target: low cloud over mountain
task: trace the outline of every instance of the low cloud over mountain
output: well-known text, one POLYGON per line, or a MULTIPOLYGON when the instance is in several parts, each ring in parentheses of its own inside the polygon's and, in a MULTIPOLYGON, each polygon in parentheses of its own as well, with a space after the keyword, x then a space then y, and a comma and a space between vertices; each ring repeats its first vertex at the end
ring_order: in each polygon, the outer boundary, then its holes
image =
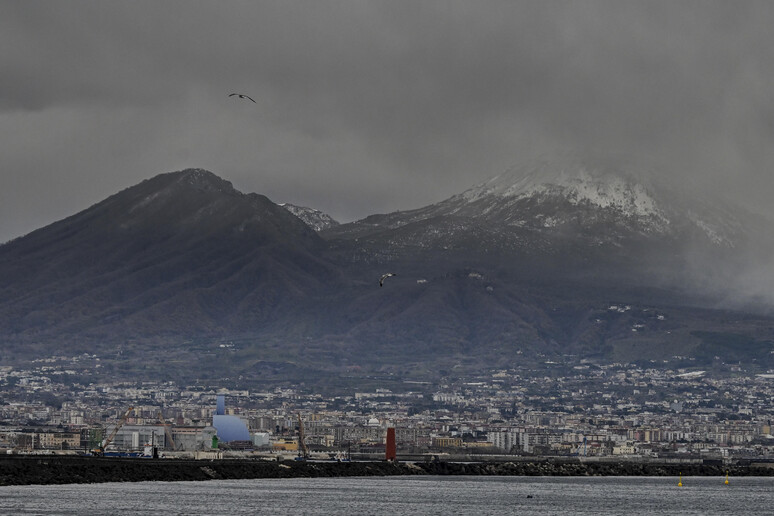
MULTIPOLYGON (((521 362, 539 363, 542 355, 574 354, 597 360, 647 360, 678 351, 707 360, 740 350, 723 347, 723 335, 743 336, 754 344, 770 342, 774 325, 765 302, 728 305, 739 271, 753 270, 749 257, 766 255, 764 224, 745 212, 651 180, 646 173, 620 165, 565 156, 530 163, 436 204, 339 225, 317 210, 275 204, 262 195, 241 193, 210 172, 194 169, 160 175, 118 193, 84 211, 0 247, 0 336, 5 360, 90 351, 112 359, 104 363, 116 373, 196 376, 227 373, 256 378, 271 373, 315 377, 352 369, 434 375, 442 367, 480 368, 521 362), (380 287, 378 280, 385 271, 397 273, 380 287)), ((772 361, 769 353, 744 357, 763 366, 772 361)), ((757 354, 766 344, 752 346, 757 354)))

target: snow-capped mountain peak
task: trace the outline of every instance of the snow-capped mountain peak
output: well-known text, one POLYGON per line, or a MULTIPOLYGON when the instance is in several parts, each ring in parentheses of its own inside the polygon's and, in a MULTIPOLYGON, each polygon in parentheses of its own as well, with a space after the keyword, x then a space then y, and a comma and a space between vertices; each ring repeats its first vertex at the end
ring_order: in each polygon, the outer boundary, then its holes
POLYGON ((529 162, 438 203, 414 210, 375 216, 336 228, 325 236, 329 238, 339 235, 355 238, 384 231, 397 231, 389 245, 452 248, 456 246, 481 246, 479 242, 486 235, 492 241, 485 246, 511 249, 575 247, 612 247, 689 245, 734 248, 748 238, 747 226, 751 220, 740 207, 732 208, 694 188, 682 187, 667 171, 620 159, 585 158, 571 153, 529 162))
POLYGON ((556 227, 571 223, 587 228, 591 222, 598 230, 600 221, 638 233, 670 235, 682 239, 686 231, 703 235, 708 242, 724 247, 734 247, 742 229, 744 218, 737 209, 729 209, 716 199, 712 200, 697 190, 679 186, 668 174, 623 159, 588 159, 570 153, 557 156, 535 160, 506 172, 471 188, 454 198, 455 209, 461 213, 482 210, 490 216, 511 219, 510 223, 528 227, 556 227))
POLYGON ((627 216, 665 218, 649 188, 645 183, 620 167, 595 164, 580 159, 539 159, 521 167, 515 168, 482 184, 473 187, 461 195, 471 203, 487 196, 507 197, 514 200, 538 196, 562 196, 572 204, 587 204, 601 208, 612 208, 627 216))
POLYGON ((334 219, 329 215, 318 210, 311 208, 299 206, 288 203, 281 203, 280 205, 299 218, 311 228, 317 232, 333 227, 338 226, 339 222, 334 219))

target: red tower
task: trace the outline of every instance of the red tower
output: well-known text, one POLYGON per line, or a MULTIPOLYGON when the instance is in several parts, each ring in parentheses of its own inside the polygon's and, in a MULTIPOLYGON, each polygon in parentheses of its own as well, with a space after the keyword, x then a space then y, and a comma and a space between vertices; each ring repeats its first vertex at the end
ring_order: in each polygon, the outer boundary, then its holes
POLYGON ((395 428, 391 427, 387 429, 386 450, 386 461, 396 461, 396 449, 395 428))

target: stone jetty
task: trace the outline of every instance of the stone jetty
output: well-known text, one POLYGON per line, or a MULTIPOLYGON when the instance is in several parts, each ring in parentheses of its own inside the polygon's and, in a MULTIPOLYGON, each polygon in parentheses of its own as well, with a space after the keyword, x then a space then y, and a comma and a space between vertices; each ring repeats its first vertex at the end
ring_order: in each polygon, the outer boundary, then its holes
POLYGON ((593 462, 544 460, 509 462, 482 462, 469 463, 434 461, 420 462, 356 461, 351 462, 321 461, 273 461, 250 459, 226 459, 212 460, 117 458, 78 456, 9 456, 0 456, 0 485, 16 485, 156 481, 201 481, 217 479, 237 479, 414 475, 488 475, 513 476, 679 476, 725 476, 727 471, 731 476, 774 476, 774 468, 763 465, 682 464, 651 462, 644 463, 626 462, 593 462))

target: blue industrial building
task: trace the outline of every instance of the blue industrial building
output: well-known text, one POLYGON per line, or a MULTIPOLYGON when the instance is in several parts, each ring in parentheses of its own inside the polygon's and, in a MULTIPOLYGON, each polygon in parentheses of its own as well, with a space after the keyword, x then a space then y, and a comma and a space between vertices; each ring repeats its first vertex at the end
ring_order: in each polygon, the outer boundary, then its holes
POLYGON ((218 395, 216 403, 216 411, 214 416, 212 425, 217 431, 217 435, 219 440, 226 443, 236 441, 249 441, 251 440, 248 428, 244 421, 236 416, 225 414, 225 400, 223 395, 218 395))

